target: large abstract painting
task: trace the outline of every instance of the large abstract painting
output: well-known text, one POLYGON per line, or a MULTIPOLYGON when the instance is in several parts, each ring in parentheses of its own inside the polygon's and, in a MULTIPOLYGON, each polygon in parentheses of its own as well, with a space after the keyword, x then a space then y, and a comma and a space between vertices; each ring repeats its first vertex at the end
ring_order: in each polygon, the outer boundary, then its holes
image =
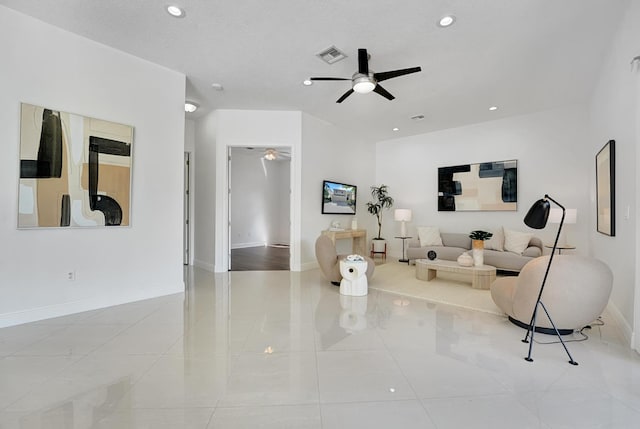
POLYGON ((18 228, 128 226, 130 222, 130 203, 133 130, 130 126, 23 103, 21 109, 19 204, 18 228))
POLYGON ((438 169, 438 211, 517 211, 517 160, 508 160, 473 164, 467 164, 448 167, 442 167, 438 169))

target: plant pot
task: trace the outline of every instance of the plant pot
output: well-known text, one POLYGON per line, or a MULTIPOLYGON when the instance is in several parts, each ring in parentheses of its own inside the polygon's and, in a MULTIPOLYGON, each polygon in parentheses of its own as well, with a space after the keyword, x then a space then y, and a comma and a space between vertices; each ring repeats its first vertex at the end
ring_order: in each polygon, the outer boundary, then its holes
POLYGON ((372 240, 373 246, 373 251, 376 253, 384 253, 386 250, 386 240, 382 239, 374 239, 372 240))
POLYGON ((472 240, 472 253, 474 264, 474 266, 480 266, 484 265, 483 253, 484 247, 484 241, 482 240, 472 240))

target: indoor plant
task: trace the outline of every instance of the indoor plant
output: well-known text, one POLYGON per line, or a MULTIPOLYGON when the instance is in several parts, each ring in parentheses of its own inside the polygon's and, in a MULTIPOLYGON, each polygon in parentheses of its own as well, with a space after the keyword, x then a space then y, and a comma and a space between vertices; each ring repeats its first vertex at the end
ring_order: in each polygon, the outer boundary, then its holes
POLYGON ((490 239, 493 235, 492 233, 480 230, 475 230, 470 233, 469 237, 472 239, 472 252, 475 266, 480 266, 484 264, 483 257, 484 241, 490 239))
POLYGON ((377 236, 373 238, 374 252, 380 252, 384 251, 384 246, 385 242, 381 235, 382 220, 383 210, 391 208, 394 202, 393 198, 388 195, 388 186, 383 184, 380 186, 371 186, 371 194, 375 201, 367 202, 367 211, 372 215, 376 216, 378 225, 378 232, 377 236))

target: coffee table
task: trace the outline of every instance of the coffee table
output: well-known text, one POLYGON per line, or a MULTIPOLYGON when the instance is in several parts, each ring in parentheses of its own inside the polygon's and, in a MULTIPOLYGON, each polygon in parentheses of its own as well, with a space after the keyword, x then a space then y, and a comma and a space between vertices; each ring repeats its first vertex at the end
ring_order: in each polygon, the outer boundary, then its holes
POLYGON ((416 262, 416 279, 429 281, 436 278, 438 271, 445 272, 449 272, 468 275, 472 284, 472 288, 477 289, 489 289, 492 283, 496 278, 496 267, 487 265, 466 267, 460 265, 454 261, 438 260, 418 259, 416 262))

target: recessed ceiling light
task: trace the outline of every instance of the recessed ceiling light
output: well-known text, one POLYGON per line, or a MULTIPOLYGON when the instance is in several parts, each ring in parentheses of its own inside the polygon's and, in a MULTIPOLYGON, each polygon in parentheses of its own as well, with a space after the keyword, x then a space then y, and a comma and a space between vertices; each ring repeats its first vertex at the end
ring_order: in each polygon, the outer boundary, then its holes
POLYGON ((211 86, 214 90, 221 91, 225 90, 224 89, 223 85, 219 83, 212 83, 211 86))
POLYGON ((499 108, 496 106, 492 106, 488 108, 490 109, 488 110, 493 111, 495 111, 499 108))
POLYGON ((174 17, 179 18, 180 18, 185 16, 185 11, 181 8, 179 6, 173 5, 169 5, 166 9, 168 13, 174 17))
POLYGON ((400 130, 398 129, 400 128, 395 127, 391 130, 395 132, 400 130))
POLYGON ((185 112, 191 113, 195 112, 198 108, 199 106, 196 104, 192 102, 185 102, 185 112))
POLYGON ((442 27, 443 28, 451 26, 455 21, 456 20, 455 16, 451 15, 444 15, 438 22, 438 26, 442 27))
POLYGON ((307 79, 303 81, 303 85, 308 86, 310 86, 314 83, 311 80, 307 79))

